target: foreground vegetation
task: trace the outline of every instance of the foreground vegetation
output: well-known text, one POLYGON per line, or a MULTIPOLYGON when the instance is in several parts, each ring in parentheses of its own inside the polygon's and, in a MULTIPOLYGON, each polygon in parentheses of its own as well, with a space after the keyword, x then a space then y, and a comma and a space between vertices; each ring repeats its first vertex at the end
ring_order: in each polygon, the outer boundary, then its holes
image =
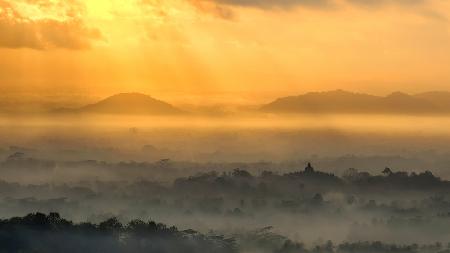
POLYGON ((86 252, 130 252, 173 253, 179 252, 188 253, 206 252, 217 253, 252 252, 287 253, 421 253, 449 253, 450 249, 440 243, 425 245, 398 245, 379 242, 346 242, 336 245, 329 241, 308 247, 301 243, 292 241, 282 236, 272 233, 270 227, 248 233, 235 234, 233 238, 228 238, 218 235, 204 235, 192 230, 179 231, 176 227, 169 227, 163 224, 151 221, 147 222, 136 220, 131 221, 125 225, 119 222, 117 218, 111 218, 97 224, 87 222, 81 223, 75 223, 60 217, 59 213, 51 213, 47 215, 40 213, 33 213, 26 216, 0 220, 0 252, 42 253, 65 252, 71 253, 86 252))

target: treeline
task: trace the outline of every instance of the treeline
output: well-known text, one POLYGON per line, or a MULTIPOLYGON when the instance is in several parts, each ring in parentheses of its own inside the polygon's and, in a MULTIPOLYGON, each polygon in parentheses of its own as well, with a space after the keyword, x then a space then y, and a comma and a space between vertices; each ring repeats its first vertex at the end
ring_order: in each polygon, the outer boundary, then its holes
POLYGON ((203 192, 207 188, 209 192, 224 193, 232 192, 235 193, 251 193, 287 196, 292 193, 305 192, 312 192, 321 193, 335 191, 350 193, 362 193, 366 192, 371 193, 391 191, 401 192, 402 191, 419 191, 428 192, 444 190, 450 190, 450 181, 446 181, 434 175, 429 171, 418 173, 413 172, 409 173, 401 171, 395 172, 388 168, 384 168, 379 175, 373 175, 367 172, 361 172, 353 168, 349 169, 341 176, 314 170, 310 163, 304 170, 288 173, 280 174, 270 171, 264 171, 259 175, 253 175, 246 170, 236 169, 231 172, 225 172, 220 174, 216 172, 201 173, 195 176, 177 179, 174 184, 175 188, 182 190, 190 190, 196 192, 203 192))
POLYGON ((47 215, 40 213, 34 213, 21 217, 16 217, 0 221, 0 252, 17 253, 59 253, 63 252, 72 253, 90 252, 95 253, 103 252, 114 253, 130 252, 137 253, 141 252, 152 253, 172 253, 176 252, 197 253, 211 252, 224 253, 230 253, 237 252, 236 246, 233 239, 228 239, 222 236, 207 236, 192 230, 180 231, 175 227, 169 227, 163 224, 151 221, 147 222, 139 220, 134 220, 125 225, 121 223, 114 217, 97 224, 89 223, 90 222, 76 224, 71 221, 61 218, 58 213, 51 213, 47 215))
POLYGON ((205 235, 192 230, 181 231, 174 227, 169 227, 163 224, 150 221, 146 222, 139 220, 134 220, 124 225, 115 218, 111 218, 97 224, 87 222, 81 223, 74 223, 61 217, 58 213, 43 214, 38 212, 26 216, 0 220, 0 252, 17 253, 58 253, 62 252, 71 253, 101 252, 124 253, 137 253, 141 252, 154 253, 226 253, 251 252, 284 253, 450 253, 450 245, 443 245, 439 243, 424 245, 413 244, 409 245, 398 245, 380 242, 344 242, 336 245, 329 241, 307 247, 302 243, 292 241, 282 236, 274 234, 267 228, 251 233, 235 234, 229 238, 218 235, 205 235))
POLYGON ((385 243, 379 241, 371 242, 363 242, 343 243, 336 245, 329 241, 321 245, 317 245, 308 250, 303 244, 294 242, 287 240, 279 250, 274 251, 274 253, 450 253, 450 248, 439 243, 428 245, 420 245, 416 244, 408 245, 400 245, 385 243))
POLYGON ((446 245, 439 242, 427 244, 397 244, 379 241, 354 241, 342 242, 338 244, 333 243, 331 240, 320 242, 306 244, 302 242, 296 242, 272 232, 272 227, 267 227, 259 230, 238 234, 234 234, 240 250, 244 252, 273 253, 450 253, 450 242, 446 245))

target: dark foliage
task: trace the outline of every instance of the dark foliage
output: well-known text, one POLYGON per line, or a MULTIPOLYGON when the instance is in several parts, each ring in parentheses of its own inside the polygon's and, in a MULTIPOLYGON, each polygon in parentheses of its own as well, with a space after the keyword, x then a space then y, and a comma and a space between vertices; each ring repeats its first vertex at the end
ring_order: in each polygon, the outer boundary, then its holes
POLYGON ((163 253, 184 252, 189 253, 206 252, 229 253, 236 252, 234 240, 219 236, 206 236, 191 230, 187 231, 180 231, 175 227, 169 227, 163 224, 151 221, 147 222, 135 220, 125 225, 121 224, 116 218, 112 218, 98 224, 86 223, 75 224, 60 217, 58 213, 51 213, 47 215, 40 213, 35 213, 22 217, 17 217, 0 221, 0 252, 35 253, 43 252, 47 253, 58 252, 73 253, 84 252, 134 252, 163 253))

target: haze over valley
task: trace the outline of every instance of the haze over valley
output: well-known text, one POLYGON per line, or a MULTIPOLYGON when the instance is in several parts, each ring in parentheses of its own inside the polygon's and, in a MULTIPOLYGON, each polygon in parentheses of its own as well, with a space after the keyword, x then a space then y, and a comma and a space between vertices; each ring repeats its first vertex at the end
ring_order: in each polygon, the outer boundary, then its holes
POLYGON ((0 253, 450 253, 450 1, 442 0, 54 0, 0 0, 0 253))

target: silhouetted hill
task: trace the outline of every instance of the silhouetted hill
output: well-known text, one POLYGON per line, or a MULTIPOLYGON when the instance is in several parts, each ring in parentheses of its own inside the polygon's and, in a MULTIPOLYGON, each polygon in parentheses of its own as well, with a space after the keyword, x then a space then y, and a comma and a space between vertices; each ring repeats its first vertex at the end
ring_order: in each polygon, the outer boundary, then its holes
MULTIPOLYGON (((409 95, 405 93, 395 92, 385 97, 356 93, 341 90, 322 92, 313 92, 298 96, 283 97, 261 107, 261 110, 267 112, 294 113, 395 113, 404 114, 431 113, 450 113, 450 102, 447 102, 443 93, 438 93, 440 103, 435 102, 433 97, 436 93, 425 93, 417 95, 409 95)), ((450 98, 450 93, 448 93, 448 98, 450 98)))
MULTIPOLYGON (((391 112, 398 113, 396 112, 405 113, 426 113, 441 112, 445 108, 441 108, 427 100, 423 100, 423 99, 400 92, 395 92, 385 97, 381 97, 379 100, 378 107, 382 112, 388 113, 391 112)), ((376 107, 374 111, 376 111, 376 107)))
POLYGON ((165 102, 158 100, 146 95, 138 93, 122 93, 120 94, 114 95, 98 102, 93 104, 87 105, 83 107, 75 109, 61 109, 56 112, 65 113, 87 113, 110 114, 138 114, 161 115, 167 115, 182 114, 183 111, 165 102))
POLYGON ((450 92, 440 91, 432 91, 430 92, 426 92, 418 94, 415 95, 415 97, 425 100, 426 100, 442 108, 450 108, 450 92))

